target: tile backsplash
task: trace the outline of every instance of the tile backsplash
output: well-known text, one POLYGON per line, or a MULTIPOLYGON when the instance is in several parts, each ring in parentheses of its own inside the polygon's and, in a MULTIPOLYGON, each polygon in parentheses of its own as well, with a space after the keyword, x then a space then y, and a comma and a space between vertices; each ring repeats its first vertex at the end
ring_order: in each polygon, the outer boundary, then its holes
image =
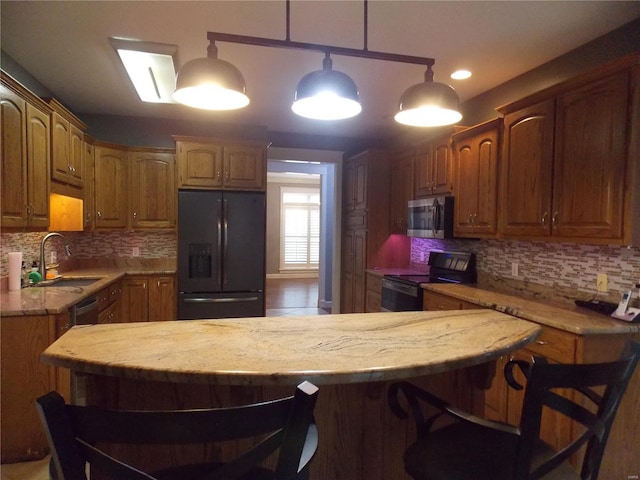
MULTIPOLYGON (((177 254, 177 236, 175 232, 64 232, 65 239, 69 243, 72 254, 72 259, 129 258, 137 257, 151 259, 175 258, 177 254)), ((30 266, 33 260, 39 259, 40 243, 46 232, 4 233, 0 237, 1 253, 0 276, 8 276, 8 262, 7 253, 15 251, 21 251, 26 265, 30 266)), ((54 237, 47 241, 45 256, 48 263, 50 258, 50 252, 56 250, 58 262, 63 262, 68 259, 64 249, 64 242, 54 237)))
POLYGON ((594 294, 597 292, 597 274, 602 273, 607 274, 609 294, 618 299, 620 292, 634 288, 640 280, 640 249, 603 245, 591 245, 560 243, 532 242, 489 240, 439 240, 411 238, 411 266, 418 268, 427 262, 429 250, 471 251, 477 255, 477 272, 496 278, 519 281, 548 287, 594 294), (518 263, 518 277, 512 276, 512 263, 518 263))

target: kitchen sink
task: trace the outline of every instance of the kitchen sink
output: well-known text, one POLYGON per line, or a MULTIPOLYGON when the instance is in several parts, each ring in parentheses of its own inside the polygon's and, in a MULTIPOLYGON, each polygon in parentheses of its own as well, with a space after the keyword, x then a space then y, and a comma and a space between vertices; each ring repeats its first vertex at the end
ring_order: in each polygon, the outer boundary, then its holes
POLYGON ((53 286, 58 287, 83 287, 91 285, 96 282, 100 281, 104 277, 82 278, 61 278, 39 282, 36 286, 41 287, 53 286))

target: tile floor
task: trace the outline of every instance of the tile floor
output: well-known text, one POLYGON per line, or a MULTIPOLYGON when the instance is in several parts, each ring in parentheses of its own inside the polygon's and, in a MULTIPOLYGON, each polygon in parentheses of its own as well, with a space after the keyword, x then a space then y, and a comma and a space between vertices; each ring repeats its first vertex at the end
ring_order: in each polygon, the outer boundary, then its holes
MULTIPOLYGON (((318 286, 317 279, 268 279, 266 286, 266 316, 320 315, 331 313, 317 307, 318 301, 318 286)), ((48 470, 49 456, 41 460, 32 462, 0 465, 0 480, 50 480, 48 470)))

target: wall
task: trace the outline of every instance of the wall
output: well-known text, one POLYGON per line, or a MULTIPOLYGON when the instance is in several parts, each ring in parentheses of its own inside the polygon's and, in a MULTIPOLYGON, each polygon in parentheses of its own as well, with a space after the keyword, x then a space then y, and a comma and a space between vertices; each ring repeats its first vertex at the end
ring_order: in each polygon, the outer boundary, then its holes
MULTIPOLYGON (((611 300, 617 302, 622 291, 633 289, 636 283, 640 283, 640 248, 631 248, 602 245, 583 245, 579 244, 486 240, 438 240, 411 238, 411 265, 420 269, 428 259, 428 252, 432 250, 458 250, 474 252, 477 257, 477 268, 481 276, 522 282, 523 287, 531 291, 537 290, 549 292, 551 299, 562 300, 561 296, 567 296, 575 295, 576 291, 583 295, 579 298, 588 298, 597 293, 596 277, 598 273, 608 274, 608 287, 611 300), (516 278, 511 275, 511 262, 518 263, 519 274, 516 278)), ((577 298, 572 296, 569 300, 577 298)))

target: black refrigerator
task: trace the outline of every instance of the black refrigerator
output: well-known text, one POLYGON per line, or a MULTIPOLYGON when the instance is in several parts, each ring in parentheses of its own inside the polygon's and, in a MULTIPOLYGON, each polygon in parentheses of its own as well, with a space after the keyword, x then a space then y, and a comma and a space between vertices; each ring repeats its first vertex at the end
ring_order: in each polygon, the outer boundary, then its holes
POLYGON ((260 192, 243 192, 179 190, 178 197, 178 318, 182 320, 195 319, 264 316, 265 308, 264 295, 265 273, 265 241, 266 203, 265 194, 260 192))

